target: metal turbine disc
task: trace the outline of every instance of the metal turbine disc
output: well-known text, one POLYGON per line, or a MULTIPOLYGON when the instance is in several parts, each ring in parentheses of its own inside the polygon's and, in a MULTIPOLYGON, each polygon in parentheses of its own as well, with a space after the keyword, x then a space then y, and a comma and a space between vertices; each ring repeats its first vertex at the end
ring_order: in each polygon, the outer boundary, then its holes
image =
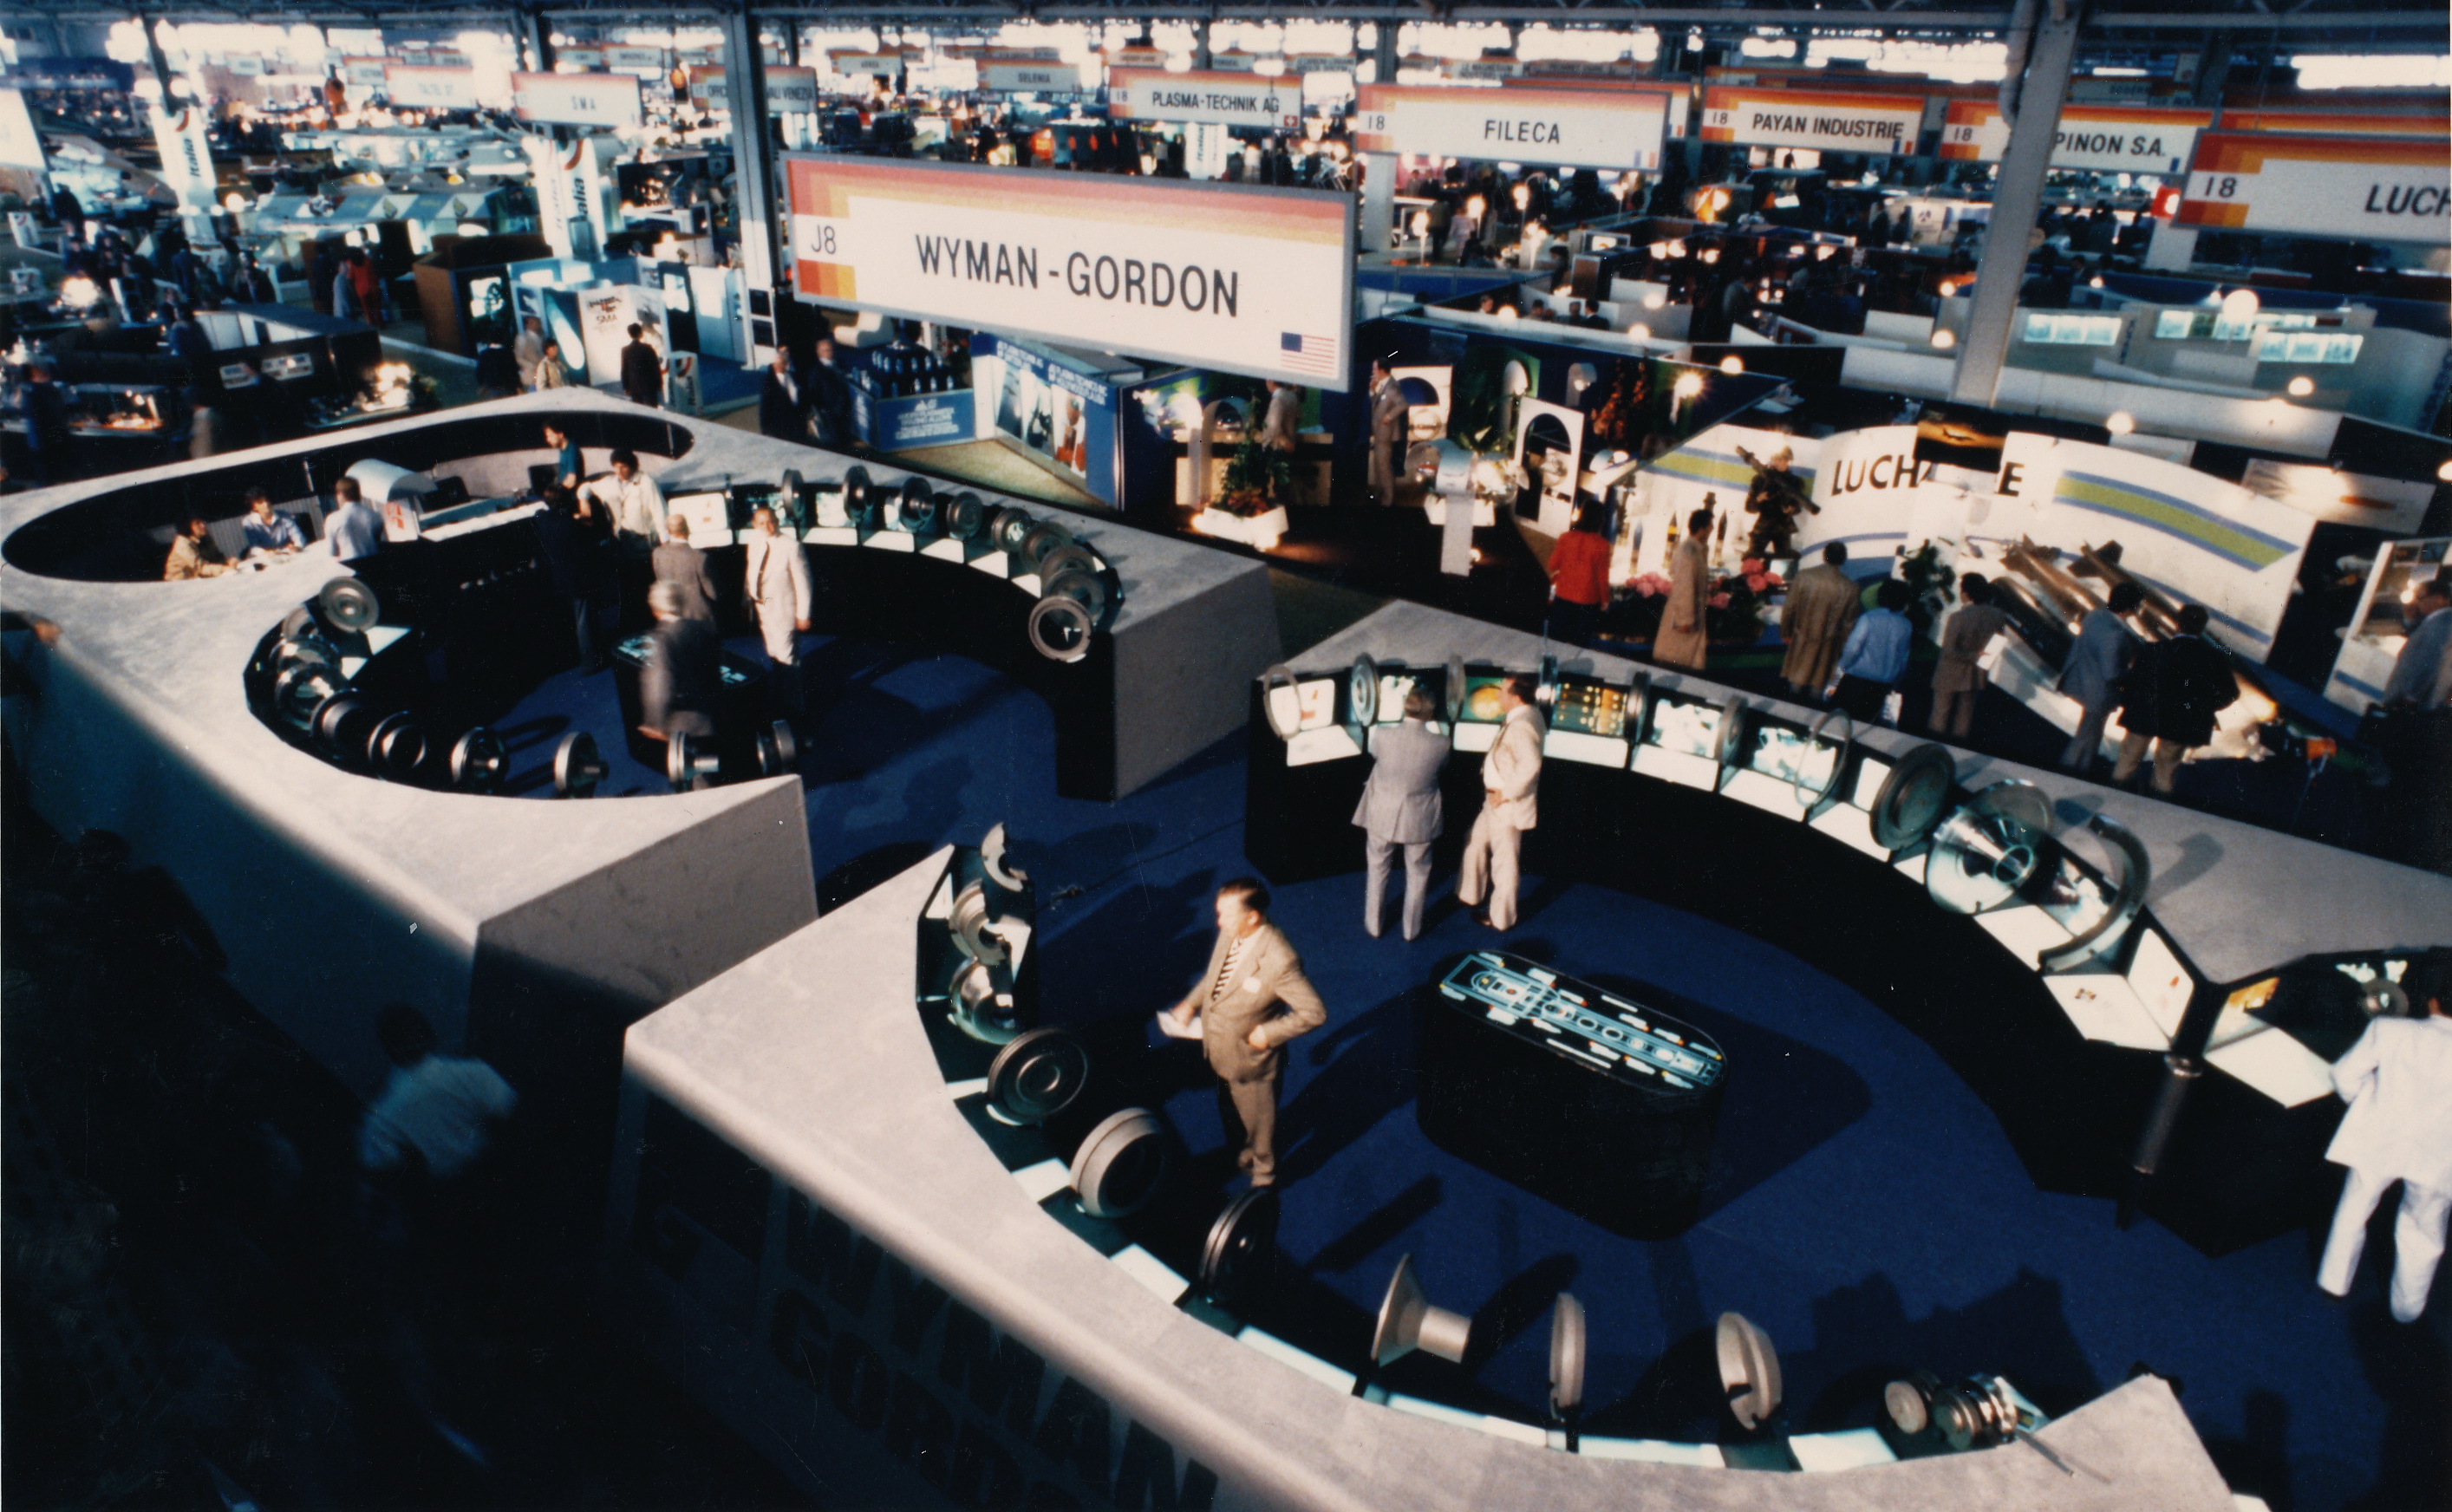
POLYGON ((601 756, 591 736, 585 732, 572 732, 558 743, 552 765, 553 781, 558 796, 585 798, 593 795, 610 770, 601 756))
POLYGON ((1034 648, 1042 656, 1060 662, 1076 662, 1086 658, 1096 626, 1084 607, 1070 598, 1043 598, 1037 602, 1028 620, 1028 634, 1034 648))
POLYGON ((955 941, 967 958, 990 965, 1006 965, 1007 953, 1001 941, 990 929, 990 911, 985 887, 980 881, 975 880, 959 890, 952 903, 950 920, 955 941))
POLYGON ((1069 542, 1052 550, 1037 561, 1037 569, 1042 579, 1050 581, 1069 571, 1078 570, 1097 576, 1101 570, 1101 564, 1095 555, 1077 542, 1069 542))
POLYGON ((481 725, 465 733, 454 744, 448 757, 449 778, 455 787, 471 792, 499 792, 507 776, 509 760, 507 748, 498 734, 481 725))
POLYGON ((1063 528, 1051 522, 1040 522, 1029 530, 1021 540, 1018 554, 1030 570, 1044 575, 1046 560, 1055 552, 1072 544, 1072 538, 1063 528))
POLYGON ((996 548, 1013 556, 1018 556, 1023 540, 1037 525, 1031 516, 1019 507, 1007 505, 999 508, 991 516, 989 523, 990 543, 996 548))
POLYGON ((1071 1186, 1083 1211, 1093 1217, 1125 1217, 1147 1206, 1161 1189, 1173 1168, 1172 1141, 1159 1118, 1148 1109, 1131 1108, 1116 1111, 1095 1127, 1078 1149, 1070 1165, 1071 1186))
POLYGON ((1077 1035, 1066 1030, 1050 1026, 1025 1031, 1004 1045, 991 1061, 986 1075, 988 1099, 993 1107, 1017 1125, 1038 1124, 1058 1116, 1072 1105, 1087 1083, 1091 1065, 1088 1051, 1077 1035))
POLYGON ((317 710, 327 700, 342 692, 345 686, 331 670, 323 665, 302 662, 284 668, 273 682, 272 702, 283 720, 303 731, 312 730, 317 710))
POLYGON ((1379 672, 1374 661, 1367 655, 1357 656, 1348 673, 1349 721, 1355 725, 1368 727, 1376 722, 1378 714, 1379 672))
POLYGON ((1550 1355, 1550 1404, 1552 1413, 1562 1417, 1581 1406, 1588 1356, 1587 1318, 1579 1301, 1570 1293, 1560 1292, 1554 1305, 1550 1355))
POLYGON ((1296 690, 1297 678, 1289 666, 1279 663, 1269 668, 1262 676, 1262 700, 1263 710, 1273 731, 1282 740, 1291 740, 1299 731, 1299 704, 1296 690))
POLYGON ((319 603, 326 619, 337 628, 349 633, 361 632, 376 625, 381 618, 380 602, 373 589, 359 578, 339 578, 326 582, 318 595, 319 603))
POLYGON ((1873 839, 1884 848, 1894 852, 1908 849, 1927 838, 1947 814, 1956 776, 1955 756, 1946 747, 1929 741, 1911 750, 1894 763, 1877 794, 1869 817, 1873 839))
POLYGON ((1108 603, 1108 591, 1104 579, 1091 572, 1076 569, 1050 576, 1045 581, 1043 592, 1045 597, 1070 599, 1080 605, 1095 625, 1102 619, 1108 603))
POLYGON ((780 719, 772 722, 768 728, 760 732, 757 737, 759 769, 761 776, 772 776, 784 775, 797 770, 798 756, 797 738, 788 721, 780 719))
POLYGON ((1202 1295, 1214 1305, 1231 1307, 1262 1278, 1275 1255, 1280 1209, 1275 1188, 1252 1188, 1231 1199, 1213 1223, 1204 1242, 1197 1278, 1202 1295))
POLYGON ((923 479, 914 475, 906 479, 900 489, 894 513, 894 523, 897 528, 911 534, 933 534, 938 530, 939 509, 933 487, 923 479))

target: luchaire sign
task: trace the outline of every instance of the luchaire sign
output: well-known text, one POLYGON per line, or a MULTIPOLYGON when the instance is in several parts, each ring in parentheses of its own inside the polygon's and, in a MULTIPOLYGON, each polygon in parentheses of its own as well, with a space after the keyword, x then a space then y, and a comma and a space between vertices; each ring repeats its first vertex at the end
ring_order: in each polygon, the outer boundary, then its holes
POLYGON ((1354 231, 1352 197, 1330 192, 1077 175, 1021 175, 988 167, 787 154, 794 286, 805 300, 1135 355, 1342 392, 1348 385, 1354 231))
POLYGON ((1704 141, 1887 155, 1908 155, 1916 151, 1925 109, 1922 96, 1842 93, 1802 89, 1713 87, 1706 88, 1701 136, 1704 141))
POLYGON ((1271 130, 1294 130, 1299 128, 1302 102, 1299 77, 1279 78, 1212 70, 1174 73, 1157 70, 1116 69, 1109 75, 1109 113, 1111 118, 1201 123, 1271 130))
MULTIPOLYGON (((2137 107, 2071 105, 2063 108, 2049 167, 2059 169, 2161 174, 2181 174, 2190 160, 2199 132, 2212 125, 2210 110, 2137 107)), ((1955 161, 2000 162, 2007 152, 2011 128, 1996 104, 1963 99, 1949 103, 1939 156, 1955 161)))
POLYGON ((2174 223, 2211 229, 2312 235, 2442 245, 2452 243, 2452 168, 2442 138, 2318 137, 2274 136, 2216 132, 2202 136, 2174 223))
POLYGON ((1353 142, 1358 150, 1618 170, 1656 168, 1667 128, 1666 99, 1660 94, 1615 90, 1558 88, 1525 89, 1418 87, 1373 84, 1361 87, 1353 142))

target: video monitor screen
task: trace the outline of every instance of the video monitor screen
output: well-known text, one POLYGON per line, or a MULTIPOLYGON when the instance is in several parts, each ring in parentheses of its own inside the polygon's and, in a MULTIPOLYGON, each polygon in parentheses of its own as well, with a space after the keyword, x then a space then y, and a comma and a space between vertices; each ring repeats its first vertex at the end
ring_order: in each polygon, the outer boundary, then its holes
POLYGON ((1469 674, 1466 679, 1466 689, 1460 718, 1466 722, 1498 723, 1503 721, 1506 712, 1500 692, 1506 679, 1504 673, 1488 675, 1469 674))
POLYGON ((1808 737, 1803 731, 1768 721, 1760 726, 1749 767, 1780 780, 1819 792, 1829 789, 1842 753, 1838 745, 1808 737))
POLYGON ((1325 728, 1335 722, 1337 682, 1335 678, 1312 678, 1298 681, 1290 686, 1276 686, 1268 690, 1272 724, 1280 730, 1308 731, 1325 728))
POLYGON ((1446 678, 1444 668, 1383 671, 1380 677, 1376 717, 1376 723, 1393 724, 1400 722, 1404 717, 1404 703, 1408 695, 1418 689, 1430 695, 1434 707, 1430 718, 1434 721, 1445 721, 1444 686, 1446 678))
POLYGON ((722 490, 674 496, 666 501, 667 518, 687 519, 691 542, 702 546, 711 543, 723 543, 729 540, 730 527, 726 495, 722 490))
POLYGON ((1583 733, 1609 738, 1623 737, 1631 690, 1590 678, 1571 676, 1560 678, 1551 719, 1552 730, 1583 733))
POLYGON ((1722 710, 1716 705, 1664 697, 1655 701, 1647 741, 1665 750, 1705 757, 1715 757, 1722 710))

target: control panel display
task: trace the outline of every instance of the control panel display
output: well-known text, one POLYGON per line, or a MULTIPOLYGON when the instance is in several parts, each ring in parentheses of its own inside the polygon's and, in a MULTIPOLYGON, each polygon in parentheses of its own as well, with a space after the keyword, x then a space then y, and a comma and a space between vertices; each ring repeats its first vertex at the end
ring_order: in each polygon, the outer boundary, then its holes
POLYGON ((1684 1090, 1716 1086, 1726 1070, 1723 1053, 1708 1037, 1689 1026, 1514 958, 1485 952, 1469 955, 1449 972, 1439 989, 1449 998, 1481 1005, 1492 1018, 1548 1038, 1553 1049, 1603 1067, 1684 1090))
POLYGON ((667 517, 688 520, 690 542, 702 548, 712 544, 722 544, 731 538, 727 495, 720 490, 672 496, 666 501, 667 517))
POLYGON ((1631 689, 1570 675, 1559 679, 1551 718, 1552 730, 1582 733, 1609 738, 1624 737, 1631 689))
POLYGON ((1504 720, 1506 710, 1500 694, 1505 680, 1504 674, 1488 675, 1468 675, 1466 681, 1466 690, 1460 718, 1466 722, 1498 723, 1504 720))
POLYGON ((1655 700, 1646 742, 1669 751, 1710 758, 1716 754, 1722 710, 1716 705, 1663 697, 1655 700))

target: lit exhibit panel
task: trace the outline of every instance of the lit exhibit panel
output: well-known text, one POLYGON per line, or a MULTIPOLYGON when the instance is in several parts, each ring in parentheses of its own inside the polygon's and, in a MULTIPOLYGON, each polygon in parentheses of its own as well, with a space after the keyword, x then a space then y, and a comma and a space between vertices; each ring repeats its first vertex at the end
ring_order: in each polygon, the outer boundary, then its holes
MULTIPOLYGON (((2432 875, 1922 740, 1592 653, 1557 666, 1539 638, 1410 604, 1392 604, 1272 674, 1277 688, 1318 688, 1323 733, 1333 733, 1362 670, 1454 664, 1465 689, 1444 795, 1453 835, 1479 805, 1478 752, 1489 747, 1498 682, 1513 670, 1539 678, 1550 732, 1540 826, 1524 840, 1528 874, 1621 888, 1725 920, 1849 980, 1934 1047, 1991 1107, 2036 1183, 2049 1189, 2132 1200, 2191 1242, 2217 1252, 2307 1222, 2325 1200, 2322 1149, 2341 1113, 2325 1068, 2385 993, 2350 980, 2361 972, 2390 984, 2452 918, 2452 883, 2432 875), (2168 1055, 2220 1074, 2197 1078, 2176 1137, 2148 1152, 2139 1143, 2168 1055), (1668 869, 1646 859, 1701 853, 1747 857, 1743 866, 1668 869), (1897 928, 1867 927, 1887 911, 1897 928), (2217 864, 2189 863, 2214 846, 2217 864)), ((1362 847, 1349 820, 1369 769, 1359 744, 1254 723, 1246 854, 1279 883, 1359 869, 1362 847)))

